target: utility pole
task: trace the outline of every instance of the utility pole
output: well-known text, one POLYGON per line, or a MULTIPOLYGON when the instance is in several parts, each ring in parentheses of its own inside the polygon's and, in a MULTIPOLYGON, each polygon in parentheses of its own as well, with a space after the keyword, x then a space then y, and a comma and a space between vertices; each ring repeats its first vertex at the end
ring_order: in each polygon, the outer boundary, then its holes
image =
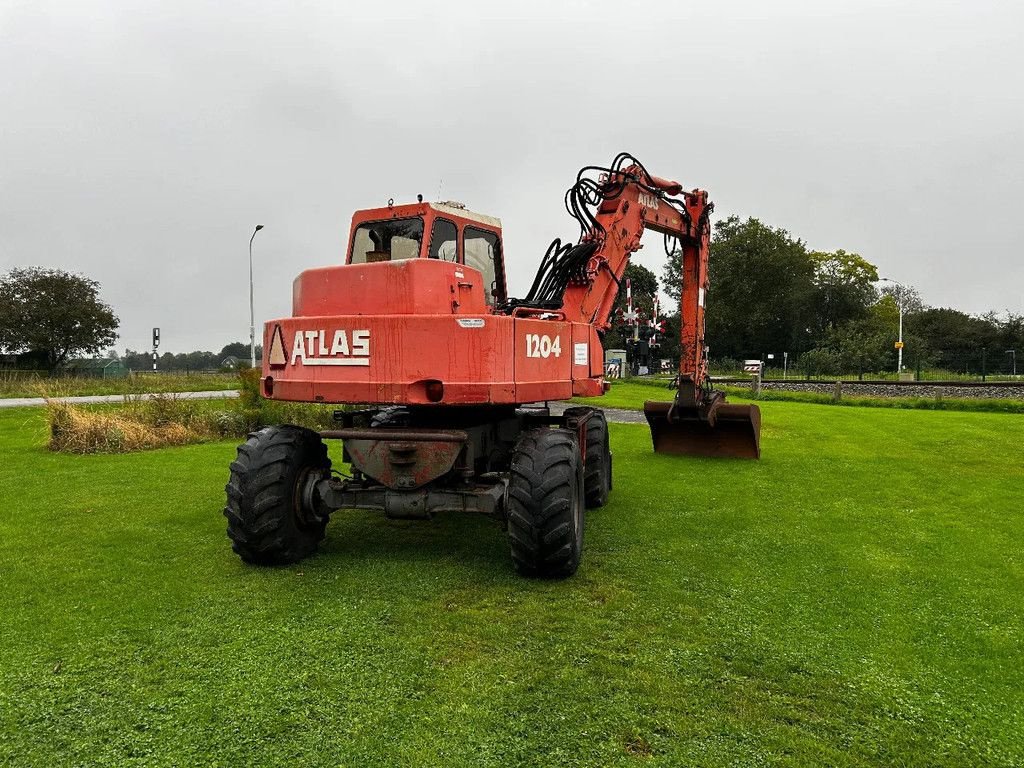
POLYGON ((878 280, 891 283, 897 287, 897 296, 899 316, 898 333, 898 340, 896 344, 898 355, 897 374, 902 373, 903 347, 904 347, 903 336, 904 286, 896 281, 888 278, 883 277, 878 280))
POLYGON ((257 225, 250 239, 249 246, 249 258, 250 318, 250 337, 251 367, 256 368, 255 338, 254 308, 253 295, 253 275, 252 244, 256 233, 262 229, 264 225, 257 225))

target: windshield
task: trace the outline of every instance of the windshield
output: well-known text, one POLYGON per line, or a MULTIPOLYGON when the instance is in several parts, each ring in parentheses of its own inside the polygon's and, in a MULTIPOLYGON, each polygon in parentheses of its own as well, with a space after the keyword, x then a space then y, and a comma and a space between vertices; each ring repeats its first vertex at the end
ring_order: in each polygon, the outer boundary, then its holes
POLYGON ((350 263, 355 264, 408 259, 418 257, 425 227, 421 217, 402 219, 394 219, 360 225, 354 235, 350 263))

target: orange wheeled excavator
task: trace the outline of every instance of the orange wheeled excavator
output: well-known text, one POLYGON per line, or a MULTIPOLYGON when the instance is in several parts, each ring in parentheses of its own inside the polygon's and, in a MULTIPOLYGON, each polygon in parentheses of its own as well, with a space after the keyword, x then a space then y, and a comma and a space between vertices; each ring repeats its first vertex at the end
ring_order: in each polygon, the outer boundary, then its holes
POLYGON ((293 315, 264 324, 262 394, 271 399, 363 406, 335 412, 336 428, 319 432, 289 425, 267 427, 249 436, 232 464, 225 513, 234 550, 247 563, 274 565, 295 562, 315 552, 331 513, 341 509, 376 509, 393 518, 429 518, 437 512, 476 512, 494 516, 506 525, 514 566, 524 575, 559 579, 576 572, 582 552, 584 509, 604 506, 612 487, 612 458, 604 412, 591 407, 571 407, 556 416, 546 403, 605 393, 602 341, 627 264, 647 228, 664 234, 667 247, 682 251, 681 356, 676 395, 672 403, 648 402, 645 407, 656 453, 758 458, 760 417, 757 406, 733 406, 709 384, 703 331, 712 204, 703 190, 684 191, 679 183, 653 176, 632 156, 623 152, 607 167, 582 168, 564 201, 581 228, 577 243, 552 242, 525 299, 507 297, 500 221, 453 203, 418 203, 359 211, 353 216, 345 264, 303 271, 293 283, 293 315), (350 474, 332 473, 324 439, 341 439, 350 474))

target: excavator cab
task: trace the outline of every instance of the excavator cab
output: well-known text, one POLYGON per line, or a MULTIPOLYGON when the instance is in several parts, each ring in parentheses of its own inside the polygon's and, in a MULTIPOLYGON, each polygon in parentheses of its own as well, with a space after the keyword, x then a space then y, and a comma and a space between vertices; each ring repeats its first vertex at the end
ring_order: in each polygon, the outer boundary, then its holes
POLYGON ((360 211, 354 214, 346 264, 372 264, 423 259, 462 265, 478 270, 481 274, 485 303, 492 308, 506 299, 505 276, 501 247, 501 224, 499 219, 466 209, 462 203, 449 201, 438 203, 421 203, 360 211))

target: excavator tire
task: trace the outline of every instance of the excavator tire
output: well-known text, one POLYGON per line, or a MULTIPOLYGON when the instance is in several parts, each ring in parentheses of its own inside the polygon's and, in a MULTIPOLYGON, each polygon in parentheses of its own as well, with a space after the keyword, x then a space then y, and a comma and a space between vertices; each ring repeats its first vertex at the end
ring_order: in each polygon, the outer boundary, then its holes
POLYGON ((586 445, 584 469, 584 494, 587 509, 602 508, 606 503, 611 489, 612 459, 610 448, 607 421, 602 410, 583 407, 568 408, 564 413, 565 417, 581 416, 589 411, 593 413, 587 421, 586 436, 586 445))
POLYGON ((228 522, 227 531, 234 551, 247 563, 258 565, 283 565, 297 562, 314 553, 324 536, 327 518, 316 516, 313 511, 302 509, 301 488, 311 472, 326 477, 331 467, 326 446, 316 432, 296 426, 286 425, 268 427, 250 434, 248 440, 237 448, 237 459, 230 466, 230 478, 226 487, 227 503, 224 512, 228 522))
POLYGON ((555 579, 568 577, 577 571, 581 556, 584 520, 583 468, 575 435, 570 430, 555 428, 540 428, 525 432, 517 443, 512 461, 508 494, 508 533, 513 561, 518 572, 524 576, 555 579))

